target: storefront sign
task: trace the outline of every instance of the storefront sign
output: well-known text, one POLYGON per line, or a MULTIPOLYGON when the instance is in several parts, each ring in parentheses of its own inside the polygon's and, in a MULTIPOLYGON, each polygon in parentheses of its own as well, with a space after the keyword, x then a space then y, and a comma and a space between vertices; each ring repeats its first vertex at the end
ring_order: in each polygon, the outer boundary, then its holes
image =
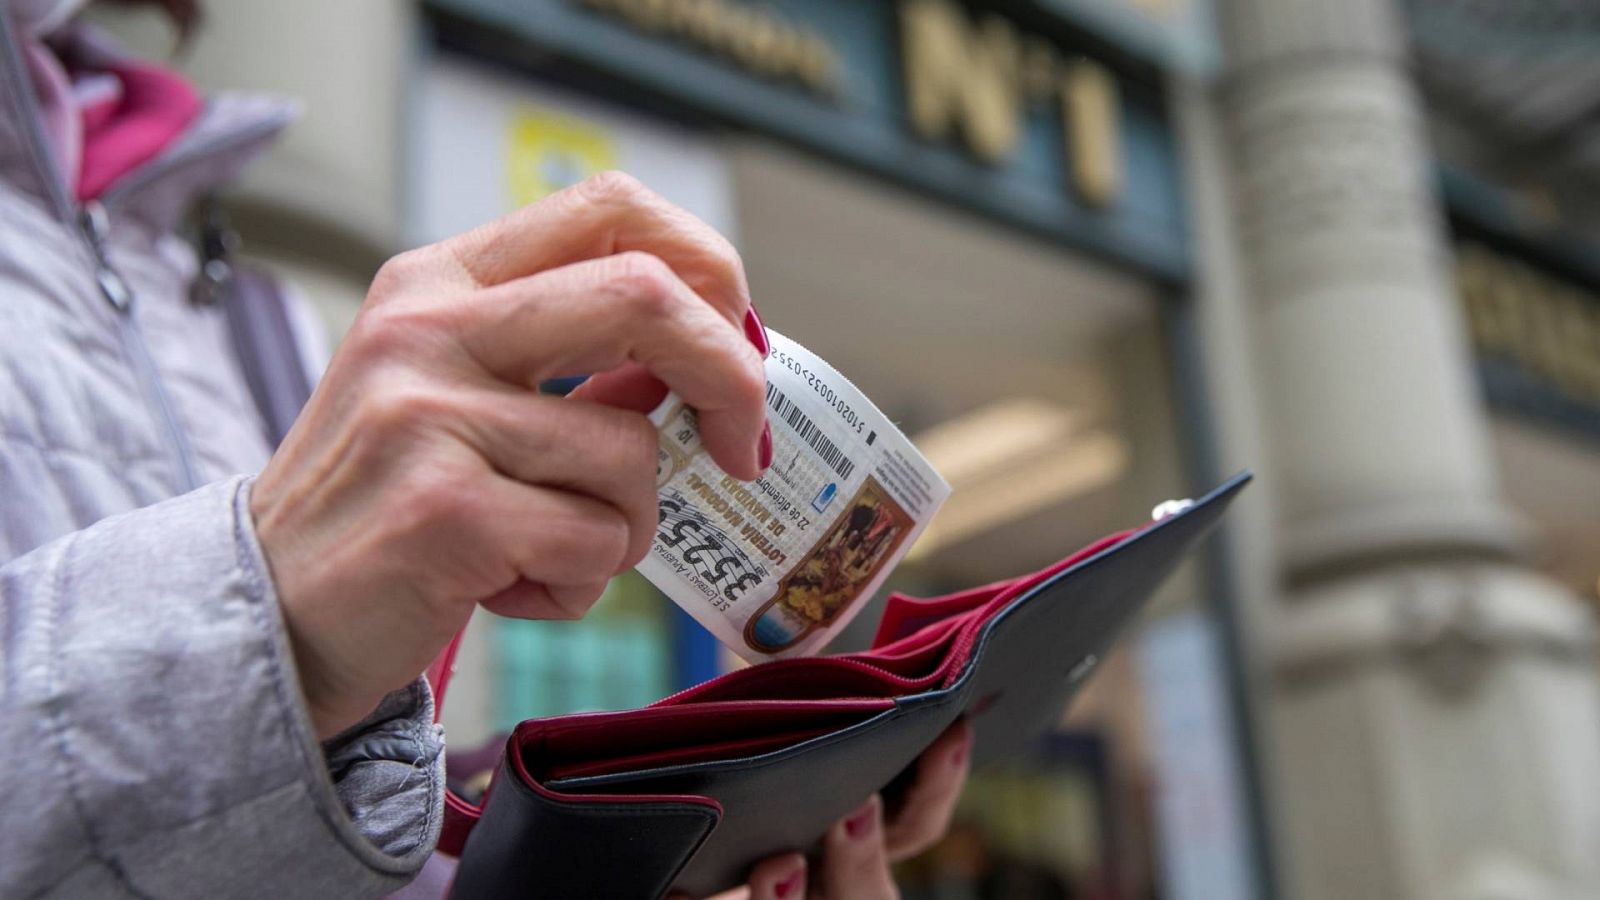
POLYGON ((1435 166, 1439 189, 1447 205, 1455 252, 1455 280, 1464 308, 1486 397, 1495 408, 1600 440, 1600 253, 1587 237, 1544 214, 1541 206, 1528 203, 1528 195, 1461 168, 1442 163, 1435 166))
POLYGON ((1147 76, 1123 71, 1090 57, 1046 17, 1025 22, 944 0, 431 0, 442 31, 455 27, 456 43, 477 39, 484 52, 507 56, 506 40, 623 81, 629 94, 670 109, 674 104, 785 138, 981 211, 1069 241, 1175 282, 1187 269, 1175 151, 1160 92, 1147 76))
POLYGON ((1527 264, 1500 255, 1481 244, 1469 241, 1457 245, 1457 277, 1470 322, 1474 345, 1480 353, 1504 357, 1537 376, 1548 385, 1579 400, 1600 405, 1600 295, 1544 273, 1527 264))
POLYGON ((649 34, 678 40, 698 51, 729 60, 751 74, 781 82, 791 80, 820 96, 833 97, 839 88, 840 62, 829 40, 809 26, 785 17, 773 9, 722 0, 578 0, 582 6, 615 18, 649 34))
POLYGON ((1118 144, 1117 83, 1106 67, 1082 57, 1070 57, 1042 37, 1021 34, 1015 27, 995 15, 975 23, 951 0, 904 0, 901 7, 905 100, 912 130, 925 139, 948 140, 959 131, 966 147, 983 163, 1000 166, 1013 158, 1021 142, 1026 105, 1058 106, 1063 145, 1061 151, 1068 166, 1071 184, 1088 204, 1103 207, 1114 203, 1120 192, 1122 174, 1118 144))
POLYGON ((1214 0, 1036 0, 1039 6, 1051 10, 1101 36, 1129 52, 1144 58, 1158 60, 1165 67, 1201 77, 1214 75, 1220 66, 1220 51, 1215 29, 1214 0))
MULTIPOLYGON (((997 15, 974 21, 954 0, 902 0, 900 9, 904 91, 910 127, 920 138, 958 142, 986 165, 1004 165, 1014 157, 1021 141, 1027 106, 1057 107, 1061 124, 1063 157, 1069 165, 1072 185, 1088 204, 1104 207, 1115 202, 1121 186, 1116 80, 1104 66, 1082 57, 1069 56, 1043 37, 1028 35, 997 15)), ((647 33, 675 39, 700 52, 728 59, 750 74, 780 82, 790 81, 823 98, 837 98, 841 67, 836 50, 824 35, 775 11, 730 0, 577 0, 580 4, 647 33)))
POLYGON ((1500 405, 1559 415, 1571 424, 1591 427, 1600 435, 1600 294, 1523 260, 1499 252, 1476 240, 1460 239, 1456 249, 1456 278, 1491 398, 1500 405))

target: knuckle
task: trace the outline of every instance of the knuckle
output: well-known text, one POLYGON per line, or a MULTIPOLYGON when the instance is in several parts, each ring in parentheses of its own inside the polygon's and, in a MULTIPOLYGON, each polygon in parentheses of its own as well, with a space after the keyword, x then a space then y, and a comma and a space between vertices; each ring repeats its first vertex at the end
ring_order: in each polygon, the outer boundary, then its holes
POLYGON ((429 528, 441 524, 451 526, 457 523, 470 523, 476 519, 477 499, 472 477, 458 469, 439 466, 427 466, 416 469, 408 480, 407 491, 410 497, 409 503, 418 519, 429 528))
POLYGON ((631 528, 626 518, 617 510, 611 510, 596 519, 594 537, 596 554, 599 559, 606 561, 603 571, 607 576, 619 569, 630 548, 631 528))
POLYGON ((551 613, 547 618, 560 621, 576 621, 582 619, 600 598, 605 588, 604 582, 599 584, 571 587, 548 588, 551 604, 551 613))
POLYGON ((407 286, 416 282, 422 275, 426 266, 424 249, 419 248, 403 251, 385 261, 374 276, 369 293, 371 297, 382 298, 401 293, 407 286))
POLYGON ((549 613, 542 618, 552 621, 577 621, 583 618, 592 604, 584 599, 574 598, 564 592, 552 592, 549 613))
POLYGON ((736 404, 753 408, 763 408, 766 401, 767 381, 765 373, 764 363, 758 351, 744 342, 743 349, 747 358, 747 364, 740 367, 737 374, 728 381, 728 388, 736 404))
POLYGON ((345 341, 360 352, 379 356, 410 355, 419 346, 418 342, 447 324, 443 306, 420 307, 414 303, 394 303, 364 310, 345 341))
POLYGON ((742 279, 744 270, 742 258, 733 243, 725 236, 707 226, 707 232, 705 252, 712 263, 733 273, 742 279))
POLYGON ((364 419, 367 426, 379 434, 390 435, 399 432, 411 432, 435 419, 445 406, 432 392, 416 387, 393 387, 369 393, 363 402, 364 419))
POLYGON ((649 553, 651 544, 647 541, 631 546, 615 570, 619 572, 636 567, 649 553))
POLYGON ((583 198, 591 202, 605 204, 628 204, 637 202, 647 194, 647 189, 637 178, 624 172, 616 170, 608 170, 596 174, 579 183, 577 189, 583 198))
POLYGON ((562 582, 574 583, 604 580, 616 571, 627 552, 630 530, 626 520, 617 509, 595 500, 580 511, 574 511, 560 520, 547 522, 541 552, 548 555, 545 560, 560 570, 562 582))
POLYGON ((656 429, 643 414, 630 413, 618 418, 614 443, 625 470, 653 475, 658 451, 658 439, 656 429))
POLYGON ((642 251, 630 251, 610 257, 609 286, 629 307, 632 314, 646 316, 662 316, 669 310, 675 293, 676 276, 667 264, 658 257, 642 251))

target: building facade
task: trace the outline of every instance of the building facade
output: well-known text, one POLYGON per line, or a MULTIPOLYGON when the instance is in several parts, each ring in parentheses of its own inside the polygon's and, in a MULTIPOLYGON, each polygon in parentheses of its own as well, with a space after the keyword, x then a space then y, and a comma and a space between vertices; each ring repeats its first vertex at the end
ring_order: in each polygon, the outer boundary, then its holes
MULTIPOLYGON (((1004 878, 1051 882, 1087 897, 1576 897, 1600 894, 1600 728, 1592 624, 1600 567, 1600 179, 1581 90, 1600 24, 1553 22, 1445 0, 1042 0, 982 3, 953 0, 465 0, 248 3, 216 0, 185 65, 206 86, 267 89, 302 96, 306 115, 229 201, 250 251, 299 283, 338 334, 354 314, 370 275, 388 254, 471 226, 605 168, 625 168, 735 239, 766 321, 828 358, 905 427, 957 490, 893 586, 915 593, 978 583, 1038 567, 1240 467, 1260 475, 1212 555, 1183 571, 1047 743, 1011 768, 978 774, 948 842, 902 872, 907 896, 977 896, 1004 878), (1520 92, 1494 79, 1538 69, 1520 92)), ((585 623, 505 623, 479 616, 446 722, 454 746, 472 745, 528 715, 642 704, 726 666, 713 642, 639 578, 621 578, 585 623)), ((152 20, 106 14, 134 43, 160 52, 169 39, 152 20)))

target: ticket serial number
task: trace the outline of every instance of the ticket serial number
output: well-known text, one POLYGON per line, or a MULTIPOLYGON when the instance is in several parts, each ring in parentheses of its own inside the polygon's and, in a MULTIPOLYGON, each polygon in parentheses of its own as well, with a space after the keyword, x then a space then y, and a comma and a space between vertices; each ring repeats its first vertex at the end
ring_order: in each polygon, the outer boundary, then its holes
POLYGON ((780 364, 802 378, 824 403, 838 415, 842 421, 858 435, 865 431, 865 423, 860 415, 849 403, 839 396, 838 392, 823 379, 800 362, 782 350, 774 349, 771 357, 780 364))

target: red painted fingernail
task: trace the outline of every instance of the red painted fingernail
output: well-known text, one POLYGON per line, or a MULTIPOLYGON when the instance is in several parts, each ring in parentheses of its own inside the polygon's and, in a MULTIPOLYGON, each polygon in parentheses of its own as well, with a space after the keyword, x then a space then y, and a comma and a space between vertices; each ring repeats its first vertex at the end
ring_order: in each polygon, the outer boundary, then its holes
POLYGON ((869 835, 875 823, 877 811, 875 802, 870 801, 868 805, 848 818, 845 824, 846 835, 853 839, 859 839, 869 835))
POLYGON ((758 461, 760 469, 764 472, 771 466, 774 454, 773 441, 769 422, 764 427, 758 445, 758 461))
POLYGON ((793 896, 798 896, 797 892, 804 886, 805 868, 801 866, 795 870, 781 882, 775 886, 775 894, 779 899, 793 896))
POLYGON ((770 345, 765 328, 755 308, 752 306, 747 309, 743 324, 745 334, 752 345, 765 357, 770 353, 770 345))

